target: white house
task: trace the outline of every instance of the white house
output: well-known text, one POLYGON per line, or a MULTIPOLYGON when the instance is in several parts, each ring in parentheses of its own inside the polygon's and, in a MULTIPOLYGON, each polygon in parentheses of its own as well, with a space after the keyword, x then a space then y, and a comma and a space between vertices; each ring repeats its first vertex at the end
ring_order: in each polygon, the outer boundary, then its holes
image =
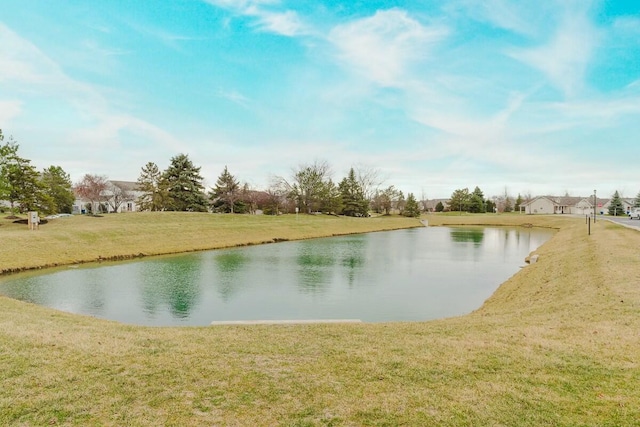
MULTIPOLYGON (((103 192, 99 207, 100 211, 105 213, 122 212, 132 212, 140 210, 137 203, 139 197, 144 194, 138 188, 138 182, 122 181, 116 181, 108 180, 109 187, 103 192)), ((73 213, 79 214, 86 213, 88 207, 89 201, 76 197, 73 206, 73 213)))
MULTIPOLYGON (((522 203, 521 208, 526 214, 563 214, 586 215, 594 213, 594 197, 576 197, 566 196, 562 197, 556 196, 539 196, 528 202, 522 203)), ((597 214, 607 214, 611 201, 610 199, 605 199, 597 198, 596 203, 596 210, 597 214)), ((634 203, 634 199, 627 199, 623 198, 621 199, 625 212, 628 212, 634 203)))

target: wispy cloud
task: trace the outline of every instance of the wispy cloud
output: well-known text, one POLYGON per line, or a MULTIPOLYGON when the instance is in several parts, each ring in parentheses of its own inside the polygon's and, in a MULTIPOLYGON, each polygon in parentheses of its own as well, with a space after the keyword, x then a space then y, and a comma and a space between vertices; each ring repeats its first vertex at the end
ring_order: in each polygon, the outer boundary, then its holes
MULTIPOLYGON (((94 159, 101 149, 116 149, 124 132, 176 151, 185 147, 179 140, 157 126, 134 116, 116 112, 109 97, 98 87, 73 78, 66 74, 61 67, 33 44, 21 37, 4 25, 0 23, 0 86, 11 87, 13 92, 21 96, 21 101, 5 99, 0 94, 0 122, 11 119, 16 119, 23 114, 29 114, 30 102, 39 103, 43 98, 58 105, 59 110, 64 111, 64 119, 72 121, 75 125, 70 127, 63 141, 58 142, 57 148, 38 150, 33 161, 50 162, 62 155, 59 160, 64 163, 63 145, 67 147, 74 147, 76 154, 84 153, 86 159, 94 159)), ((95 166, 99 169, 104 167, 99 158, 95 160, 95 166)), ((39 119, 42 124, 47 120, 46 116, 39 119)))
POLYGON ((376 12, 373 16, 361 19, 337 26, 331 30, 328 39, 336 47, 340 61, 366 78, 384 86, 401 86, 406 76, 406 69, 413 61, 424 59, 429 53, 433 45, 446 36, 448 32, 446 28, 439 26, 428 27, 409 16, 406 11, 397 9, 376 12))
POLYGON ((516 2, 508 0, 461 0, 459 1, 449 2, 443 7, 449 12, 450 16, 457 17, 469 17, 484 23, 488 23, 492 26, 519 34, 531 37, 539 36, 544 25, 548 25, 550 20, 553 16, 548 8, 553 7, 547 2, 516 2))
POLYGON ((247 108, 249 104, 250 100, 239 92, 235 90, 227 90, 220 88, 217 92, 217 96, 228 100, 245 108, 247 108))
POLYGON ((268 32, 290 37, 296 36, 307 33, 307 27, 302 21, 297 12, 290 10, 276 10, 280 5, 280 1, 262 0, 206 0, 209 4, 229 10, 239 15, 250 17, 255 19, 255 25, 259 31, 268 32))
POLYGON ((12 119, 20 114, 22 110, 22 102, 13 100, 0 100, 0 124, 4 124, 5 127, 12 119))
POLYGON ((590 9, 581 3, 578 7, 572 8, 568 5, 558 26, 550 40, 542 45, 527 49, 512 49, 510 55, 540 71, 548 79, 549 83, 559 89, 565 96, 572 97, 577 95, 584 89, 585 81, 585 76, 600 38, 598 29, 594 27, 589 15, 590 9))

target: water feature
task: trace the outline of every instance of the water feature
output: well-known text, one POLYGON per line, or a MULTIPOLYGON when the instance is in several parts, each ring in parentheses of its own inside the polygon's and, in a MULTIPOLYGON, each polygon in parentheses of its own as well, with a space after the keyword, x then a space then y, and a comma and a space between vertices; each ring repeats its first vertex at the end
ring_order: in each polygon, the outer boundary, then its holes
POLYGON ((237 320, 324 319, 359 319, 370 322, 424 320, 465 314, 479 307, 501 283, 518 271, 527 255, 551 237, 553 231, 535 229, 480 227, 430 227, 263 245, 152 258, 135 261, 64 267, 43 274, 32 272, 0 278, 0 294, 69 312, 94 316, 139 325, 207 325, 214 321, 237 320))

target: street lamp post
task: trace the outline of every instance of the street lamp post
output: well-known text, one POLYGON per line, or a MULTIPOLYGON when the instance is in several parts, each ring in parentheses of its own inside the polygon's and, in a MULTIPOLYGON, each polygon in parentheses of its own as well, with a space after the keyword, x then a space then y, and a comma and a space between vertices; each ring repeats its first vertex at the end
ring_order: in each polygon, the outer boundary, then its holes
POLYGON ((594 188, 594 223, 596 222, 597 212, 596 214, 597 202, 596 191, 594 188))

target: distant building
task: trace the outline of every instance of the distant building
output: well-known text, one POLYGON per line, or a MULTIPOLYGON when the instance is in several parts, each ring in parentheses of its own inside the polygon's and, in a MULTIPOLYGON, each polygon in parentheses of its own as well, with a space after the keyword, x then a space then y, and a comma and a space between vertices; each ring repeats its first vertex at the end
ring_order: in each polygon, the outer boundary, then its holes
MULTIPOLYGON (((137 182, 125 181, 120 181, 108 180, 109 186, 103 193, 102 199, 98 205, 99 212, 96 213, 132 212, 139 211, 138 198, 144 194, 139 190, 137 182)), ((90 201, 80 198, 76 194, 76 199, 73 205, 73 213, 78 214, 87 213, 90 205, 90 201)))
MULTIPOLYGON (((538 196, 527 202, 521 203, 521 211, 530 214, 564 214, 585 215, 594 213, 594 200, 593 196, 589 197, 553 196, 538 196)), ((607 214, 611 199, 596 198, 596 212, 599 214, 607 214)), ((633 199, 621 198, 625 211, 629 211, 635 201, 633 199)))

